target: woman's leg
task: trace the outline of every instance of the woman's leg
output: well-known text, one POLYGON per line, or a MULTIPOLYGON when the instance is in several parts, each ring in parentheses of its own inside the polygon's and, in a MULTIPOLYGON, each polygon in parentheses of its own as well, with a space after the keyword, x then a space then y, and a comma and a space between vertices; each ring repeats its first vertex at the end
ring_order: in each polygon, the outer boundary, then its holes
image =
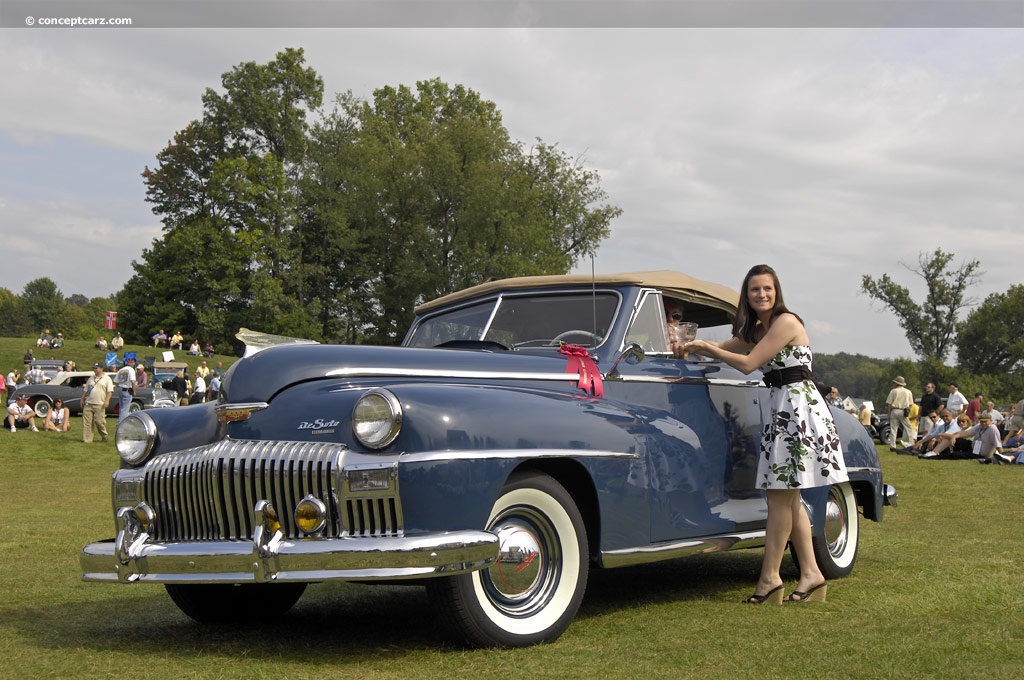
POLYGON ((800 576, 795 590, 806 592, 825 581, 816 561, 813 548, 811 527, 809 518, 797 492, 794 498, 792 509, 792 531, 790 540, 800 566, 800 576))
POLYGON ((779 490, 771 489, 766 491, 768 512, 766 528, 765 549, 761 572, 755 594, 762 595, 781 583, 782 579, 780 574, 781 562, 793 528, 792 498, 799 498, 799 492, 795 490, 779 490))

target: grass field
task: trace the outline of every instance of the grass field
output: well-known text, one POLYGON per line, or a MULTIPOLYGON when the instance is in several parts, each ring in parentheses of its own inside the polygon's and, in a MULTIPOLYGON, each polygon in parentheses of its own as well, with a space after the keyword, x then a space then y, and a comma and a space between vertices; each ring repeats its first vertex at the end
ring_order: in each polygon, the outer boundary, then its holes
MULTIPOLYGON (((970 461, 927 462, 883 451, 886 480, 900 490, 900 507, 888 509, 885 523, 862 522, 860 557, 852 576, 832 583, 825 604, 752 607, 738 604, 753 588, 761 556, 760 550, 703 556, 642 567, 594 573, 580 614, 563 638, 550 645, 518 650, 468 650, 439 640, 432 611, 421 588, 331 584, 313 586, 285 618, 275 623, 240 627, 200 626, 179 613, 159 585, 86 584, 79 580, 78 552, 85 543, 113 535, 108 476, 119 464, 112 444, 82 444, 80 417, 69 434, 0 431, 0 668, 6 677, 277 678, 559 677, 736 678, 1018 678, 1024 670, 1024 581, 1021 552, 1024 466, 982 466, 970 461)), ((789 589, 796 576, 787 558, 789 589)))
MULTIPOLYGON (((28 349, 32 349, 36 359, 46 359, 75 360, 78 370, 91 370, 93 363, 105 361, 106 351, 95 348, 94 344, 95 338, 87 340, 68 340, 65 347, 60 349, 36 349, 34 338, 0 338, 0 375, 4 376, 15 368, 24 373, 23 357, 28 349)), ((190 373, 205 359, 211 368, 222 362, 226 370, 238 357, 217 354, 212 358, 189 356, 187 352, 174 350, 175 361, 184 362, 190 366, 190 373)), ((140 362, 147 357, 154 357, 161 361, 161 354, 166 348, 157 349, 150 346, 136 345, 125 345, 119 357, 126 351, 135 351, 140 362)))

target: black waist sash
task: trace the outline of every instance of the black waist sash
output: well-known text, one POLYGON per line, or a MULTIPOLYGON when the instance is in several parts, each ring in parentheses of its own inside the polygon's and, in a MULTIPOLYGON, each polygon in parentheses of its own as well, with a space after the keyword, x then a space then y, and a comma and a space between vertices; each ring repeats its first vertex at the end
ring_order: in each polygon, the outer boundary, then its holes
POLYGON ((805 366, 794 366, 767 372, 763 374, 763 381, 766 386, 773 387, 780 387, 784 385, 796 383, 807 380, 814 381, 814 377, 811 371, 805 366))

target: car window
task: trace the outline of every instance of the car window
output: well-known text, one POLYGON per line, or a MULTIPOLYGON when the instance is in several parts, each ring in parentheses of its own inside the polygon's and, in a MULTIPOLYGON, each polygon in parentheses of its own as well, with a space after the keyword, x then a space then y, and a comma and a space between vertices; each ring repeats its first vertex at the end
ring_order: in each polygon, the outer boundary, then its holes
POLYGON ((440 313, 426 319, 419 324, 406 344, 418 347, 432 347, 455 341, 487 341, 499 343, 510 348, 556 346, 561 342, 595 347, 603 342, 613 321, 619 302, 618 294, 608 291, 582 291, 578 293, 532 294, 521 295, 507 294, 486 302, 440 313))
POLYGON ((669 353, 668 341, 666 333, 666 319, 661 295, 654 291, 648 291, 644 296, 625 336, 625 344, 637 343, 648 353, 669 353))

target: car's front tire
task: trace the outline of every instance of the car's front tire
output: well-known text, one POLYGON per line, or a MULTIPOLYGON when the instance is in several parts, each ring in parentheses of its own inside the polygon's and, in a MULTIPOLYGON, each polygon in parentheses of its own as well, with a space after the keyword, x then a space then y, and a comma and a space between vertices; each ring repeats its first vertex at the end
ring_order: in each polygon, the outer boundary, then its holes
POLYGON ((428 581, 428 590, 448 626, 470 644, 479 646, 522 647, 555 640, 566 630, 577 612, 585 591, 589 568, 588 541, 582 516, 571 496, 556 480, 540 472, 526 472, 511 476, 493 507, 486 527, 500 538, 499 561, 489 568, 468 574, 428 581))
POLYGON ((847 482, 830 487, 825 509, 824 532, 813 537, 813 546, 816 560, 823 575, 828 579, 843 577, 851 573, 857 558, 859 542, 859 517, 854 493, 851 485, 847 482))
POLYGON ((202 623, 240 623, 259 622, 277 618, 292 608, 302 595, 307 584, 303 583, 265 584, 166 584, 165 589, 181 611, 191 618, 202 623))

